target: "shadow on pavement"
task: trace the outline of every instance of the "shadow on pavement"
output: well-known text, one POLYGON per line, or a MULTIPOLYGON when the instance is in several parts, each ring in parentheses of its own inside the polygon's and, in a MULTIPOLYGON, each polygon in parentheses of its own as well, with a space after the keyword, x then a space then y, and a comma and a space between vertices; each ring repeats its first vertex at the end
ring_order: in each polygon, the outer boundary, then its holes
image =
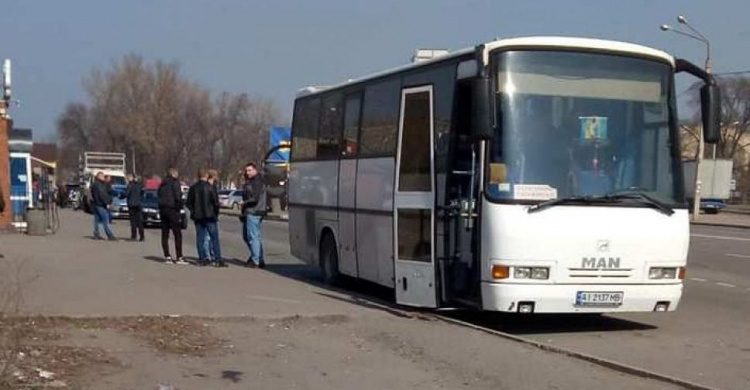
MULTIPOLYGON (((478 326, 518 335, 591 332, 601 332, 645 330, 652 330, 658 328, 652 325, 598 314, 543 314, 525 315, 509 313, 485 312, 469 308, 459 308, 455 310, 439 311, 439 314, 478 326)), ((395 301, 394 290, 366 281, 343 277, 334 287, 323 282, 321 272, 317 267, 304 264, 268 264, 266 270, 281 276, 297 280, 331 292, 317 292, 319 295, 364 307, 382 310, 403 317, 405 312, 417 313, 425 310, 397 305, 395 301)))
POLYGON ((148 260, 159 263, 164 263, 164 257, 156 256, 144 256, 143 258, 147 260, 148 260))
POLYGON ((658 328, 652 325, 598 314, 542 314, 526 315, 510 313, 485 312, 467 309, 441 313, 445 316, 486 328, 518 335, 548 334, 563 333, 596 332, 628 331, 641 330, 652 330, 658 328))

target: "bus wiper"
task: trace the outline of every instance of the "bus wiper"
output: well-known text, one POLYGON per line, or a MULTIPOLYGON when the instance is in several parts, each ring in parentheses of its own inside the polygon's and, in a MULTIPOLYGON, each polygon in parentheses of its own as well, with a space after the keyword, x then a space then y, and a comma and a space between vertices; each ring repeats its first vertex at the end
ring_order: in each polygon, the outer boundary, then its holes
POLYGON ((565 204, 577 204, 611 203, 618 201, 615 199, 606 197, 594 196, 572 196, 569 197, 553 199, 536 204, 528 207, 527 212, 530 213, 544 210, 550 207, 565 204))
POLYGON ((616 192, 605 195, 604 197, 614 201, 621 200, 635 200, 653 207, 666 215, 670 216, 675 213, 673 209, 662 202, 641 191, 625 191, 621 192, 616 192))

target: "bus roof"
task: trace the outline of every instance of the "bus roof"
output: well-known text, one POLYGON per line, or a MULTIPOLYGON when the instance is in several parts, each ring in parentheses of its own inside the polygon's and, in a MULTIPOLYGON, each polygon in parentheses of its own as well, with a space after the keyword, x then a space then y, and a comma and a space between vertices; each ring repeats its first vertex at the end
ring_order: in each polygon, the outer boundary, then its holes
MULTIPOLYGON (((553 36, 541 36, 537 37, 531 37, 500 39, 485 43, 485 54, 497 49, 520 48, 542 48, 551 49, 555 48, 580 49, 591 49, 597 51, 633 54, 663 60, 675 66, 674 57, 662 51, 645 46, 624 42, 596 39, 553 36)), ((422 67, 449 59, 473 53, 477 49, 470 47, 451 52, 434 58, 430 60, 407 64, 394 68, 379 72, 331 86, 308 86, 299 90, 296 97, 299 98, 350 85, 405 71, 422 67)))

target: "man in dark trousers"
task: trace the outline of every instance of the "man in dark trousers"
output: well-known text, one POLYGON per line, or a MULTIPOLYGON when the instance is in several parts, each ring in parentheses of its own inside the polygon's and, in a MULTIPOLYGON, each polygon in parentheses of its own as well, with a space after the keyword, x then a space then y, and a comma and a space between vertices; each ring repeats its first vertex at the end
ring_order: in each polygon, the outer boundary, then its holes
POLYGON ((243 237, 251 253, 247 261, 247 267, 254 267, 265 268, 265 264, 262 245, 261 224, 263 218, 266 214, 266 195, 265 188, 262 177, 257 170, 255 163, 251 162, 245 166, 245 183, 243 187, 243 194, 242 215, 244 219, 243 230, 243 237))
POLYGON ((190 187, 187 197, 187 206, 190 211, 196 230, 196 242, 199 259, 199 265, 203 266, 211 262, 216 267, 222 267, 226 266, 221 257, 221 254, 217 222, 219 214, 219 202, 218 195, 214 187, 208 180, 209 175, 205 169, 201 169, 198 173, 199 180, 194 185, 190 187), (208 251, 206 235, 210 237, 211 250, 208 251), (213 255, 213 259, 209 259, 209 252, 213 255))
POLYGON ((133 174, 127 175, 128 183, 126 195, 131 231, 131 235, 130 239, 134 242, 137 238, 140 241, 145 241, 142 204, 143 192, 143 187, 139 179, 133 174))
POLYGON ((182 248, 181 213, 183 206, 180 183, 178 179, 178 171, 174 168, 169 168, 166 176, 159 186, 158 193, 158 201, 161 224, 162 235, 161 240, 163 252, 165 259, 165 264, 189 264, 183 259, 182 248), (173 233, 175 242, 176 260, 171 257, 169 250, 169 235, 170 229, 173 233))
POLYGON ((112 197, 105 182, 105 176, 103 172, 98 172, 95 177, 90 189, 93 206, 94 222, 94 230, 93 234, 95 239, 99 240, 103 239, 99 232, 99 227, 101 224, 107 236, 110 241, 115 241, 117 240, 109 226, 110 219, 109 206, 112 202, 112 197))

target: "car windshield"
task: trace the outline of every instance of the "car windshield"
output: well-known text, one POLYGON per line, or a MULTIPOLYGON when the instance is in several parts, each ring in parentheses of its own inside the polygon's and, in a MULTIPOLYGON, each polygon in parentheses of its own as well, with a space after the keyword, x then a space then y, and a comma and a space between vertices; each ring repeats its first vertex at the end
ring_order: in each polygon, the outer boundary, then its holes
POLYGON ((601 54, 551 51, 511 51, 494 55, 496 83, 497 133, 490 146, 487 193, 490 198, 502 202, 537 201, 580 196, 600 196, 620 191, 639 191, 670 205, 684 205, 684 195, 676 129, 672 116, 672 72, 669 64, 643 59, 601 54))

